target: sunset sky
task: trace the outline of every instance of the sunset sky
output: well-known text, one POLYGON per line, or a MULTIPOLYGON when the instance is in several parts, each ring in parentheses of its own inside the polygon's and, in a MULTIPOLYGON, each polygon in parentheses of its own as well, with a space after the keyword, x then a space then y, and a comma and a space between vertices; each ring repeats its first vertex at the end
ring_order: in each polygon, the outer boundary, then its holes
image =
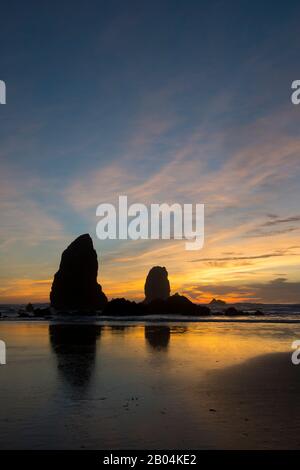
POLYGON ((245 1, 173 1, 138 1, 10 2, 0 8, 0 79, 7 83, 7 104, 0 107, 0 303, 48 301, 52 278, 58 267, 61 253, 72 240, 82 233, 91 233, 100 263, 99 281, 108 297, 124 296, 131 299, 142 299, 145 278, 152 265, 167 266, 173 294, 177 291, 196 301, 207 302, 216 297, 231 301, 300 303, 300 107, 291 103, 291 82, 300 78, 299 2, 245 1), (201 251, 186 251, 182 240, 99 241, 96 237, 96 207, 103 202, 117 203, 119 195, 128 195, 129 203, 205 203, 205 245, 201 251))

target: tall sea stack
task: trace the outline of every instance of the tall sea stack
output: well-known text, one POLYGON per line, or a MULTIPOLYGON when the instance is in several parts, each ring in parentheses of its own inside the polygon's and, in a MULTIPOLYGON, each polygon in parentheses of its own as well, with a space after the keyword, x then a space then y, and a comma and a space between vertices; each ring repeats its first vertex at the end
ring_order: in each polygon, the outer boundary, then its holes
POLYGON ((51 306, 57 309, 73 309, 81 311, 94 310, 102 309, 107 302, 107 298, 103 292, 101 287, 97 282, 98 265, 97 254, 93 246, 92 240, 89 234, 83 234, 73 241, 62 254, 59 270, 55 274, 50 295, 51 306))
POLYGON ((165 267, 156 266, 151 268, 147 276, 145 284, 145 303, 148 303, 154 300, 166 300, 170 295, 170 284, 168 278, 168 273, 165 267))

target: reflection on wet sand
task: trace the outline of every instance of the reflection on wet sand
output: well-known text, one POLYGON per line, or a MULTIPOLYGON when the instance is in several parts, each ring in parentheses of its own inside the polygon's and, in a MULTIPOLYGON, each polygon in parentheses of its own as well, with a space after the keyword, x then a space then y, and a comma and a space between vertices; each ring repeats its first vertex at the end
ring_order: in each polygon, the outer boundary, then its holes
POLYGON ((0 448, 55 449, 78 449, 82 447, 93 449, 147 448, 151 449, 300 448, 300 411, 298 401, 300 390, 300 368, 291 364, 291 345, 293 340, 300 337, 300 325, 210 324, 150 323, 128 324, 107 321, 101 326, 83 324, 57 325, 14 323, 3 323, 1 333, 9 348, 9 366, 0 368, 1 381, 0 400, 0 448), (20 400, 20 389, 25 399, 20 400))
POLYGON ((66 325, 61 324, 57 325, 49 325, 49 331, 50 343, 57 360, 57 366, 62 376, 71 387, 84 389, 88 384, 91 378, 94 369, 96 353, 96 342, 101 334, 101 326, 91 325, 66 325))
POLYGON ((145 326, 145 338, 147 342, 152 348, 160 351, 162 350, 166 350, 168 347, 171 333, 170 332, 170 328, 167 326, 163 326, 152 325, 148 326, 145 326))

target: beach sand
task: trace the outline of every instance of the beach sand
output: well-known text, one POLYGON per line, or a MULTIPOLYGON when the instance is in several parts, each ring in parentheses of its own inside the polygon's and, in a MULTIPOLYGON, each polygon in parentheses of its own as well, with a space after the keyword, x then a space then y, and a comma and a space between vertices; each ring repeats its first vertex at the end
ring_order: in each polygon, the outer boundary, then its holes
POLYGON ((8 322, 1 324, 0 332, 7 345, 7 365, 0 367, 0 449, 296 449, 300 448, 300 367, 291 363, 291 341, 300 337, 299 325, 212 324, 142 325, 79 326, 75 331, 45 324, 19 323, 8 322))
POLYGON ((211 425, 221 433, 220 444, 222 448, 239 449, 300 449, 300 404, 299 400, 300 388, 300 366, 292 365, 290 353, 275 353, 257 357, 239 364, 211 374, 207 383, 211 417, 211 425))

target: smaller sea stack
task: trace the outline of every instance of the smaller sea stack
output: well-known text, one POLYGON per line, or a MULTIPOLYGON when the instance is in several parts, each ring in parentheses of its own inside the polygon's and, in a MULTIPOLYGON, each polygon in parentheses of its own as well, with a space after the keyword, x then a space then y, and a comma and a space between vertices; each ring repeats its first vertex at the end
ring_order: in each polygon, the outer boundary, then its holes
POLYGON ((168 278, 168 273, 165 267, 156 266, 151 268, 147 276, 145 284, 145 303, 153 302, 151 301, 156 300, 165 300, 169 298, 170 294, 170 284, 168 278))

